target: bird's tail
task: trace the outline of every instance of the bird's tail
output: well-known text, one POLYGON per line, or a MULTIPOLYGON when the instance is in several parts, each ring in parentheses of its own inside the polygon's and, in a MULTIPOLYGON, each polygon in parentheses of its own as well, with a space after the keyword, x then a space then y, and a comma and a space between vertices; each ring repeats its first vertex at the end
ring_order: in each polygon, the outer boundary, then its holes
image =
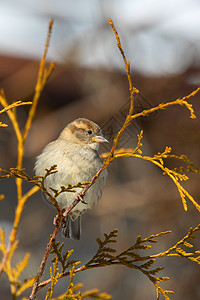
POLYGON ((65 220, 65 223, 62 228, 62 236, 66 238, 66 237, 69 238, 76 240, 79 240, 81 236, 81 216, 79 216, 74 222, 68 215, 65 220))

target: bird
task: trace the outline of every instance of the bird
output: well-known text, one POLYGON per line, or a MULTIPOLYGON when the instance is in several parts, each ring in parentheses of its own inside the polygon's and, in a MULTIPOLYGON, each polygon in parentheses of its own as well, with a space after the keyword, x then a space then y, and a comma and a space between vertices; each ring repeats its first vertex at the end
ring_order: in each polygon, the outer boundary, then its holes
MULTIPOLYGON (((57 172, 54 172, 44 179, 44 187, 53 197, 54 193, 52 189, 60 190, 61 186, 75 185, 79 182, 90 182, 95 174, 101 169, 103 162, 98 153, 99 145, 108 141, 103 135, 100 127, 95 123, 85 118, 78 118, 67 125, 60 134, 58 138, 46 145, 41 154, 37 156, 34 169, 36 176, 45 176, 46 172, 45 169, 50 169, 53 165, 57 165, 57 172)), ((89 209, 96 205, 102 194, 106 182, 107 170, 105 169, 100 174, 93 185, 89 188, 84 196, 84 201, 80 201, 71 211, 66 217, 65 221, 62 228, 62 236, 76 240, 80 240, 82 231, 81 226, 81 215, 85 213, 89 209)), ((75 188, 75 192, 64 192, 55 197, 61 211, 68 209, 82 188, 79 188, 75 188)), ((45 195, 46 199, 51 202, 49 198, 45 195)))

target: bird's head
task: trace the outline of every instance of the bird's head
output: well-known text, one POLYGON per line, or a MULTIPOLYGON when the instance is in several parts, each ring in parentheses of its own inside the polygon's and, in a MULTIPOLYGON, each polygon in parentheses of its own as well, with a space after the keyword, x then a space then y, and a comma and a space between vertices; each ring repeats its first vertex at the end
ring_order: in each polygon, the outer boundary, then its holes
POLYGON ((73 143, 81 145, 84 147, 88 147, 94 150, 98 150, 99 146, 99 144, 104 142, 108 142, 108 141, 103 135, 100 127, 95 123, 85 118, 79 118, 68 124, 61 133, 59 138, 67 141, 73 143))

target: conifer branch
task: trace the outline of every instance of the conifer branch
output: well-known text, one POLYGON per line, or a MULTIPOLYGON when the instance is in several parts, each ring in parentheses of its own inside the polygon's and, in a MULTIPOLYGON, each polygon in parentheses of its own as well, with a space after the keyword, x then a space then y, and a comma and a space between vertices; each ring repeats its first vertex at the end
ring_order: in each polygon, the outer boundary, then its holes
MULTIPOLYGON (((166 276, 158 276, 157 273, 165 269, 162 267, 158 267, 154 268, 154 264, 158 259, 166 257, 173 257, 175 256, 187 259, 200 265, 200 250, 187 252, 181 247, 193 248, 191 241, 197 237, 193 234, 200 231, 200 224, 194 228, 191 227, 186 235, 173 246, 162 252, 152 255, 141 255, 141 250, 147 251, 153 247, 151 246, 155 244, 159 241, 157 239, 171 233, 170 231, 161 232, 157 234, 153 234, 146 238, 142 238, 139 234, 136 241, 132 246, 118 254, 116 250, 112 245, 117 243, 117 234, 119 230, 115 229, 108 234, 104 233, 104 241, 97 237, 98 249, 95 255, 83 266, 76 268, 74 267, 81 262, 80 261, 68 260, 73 251, 69 251, 64 254, 62 252, 63 244, 59 245, 59 243, 54 245, 54 250, 50 252, 56 254, 52 262, 59 261, 62 267, 62 271, 59 274, 58 279, 69 276, 71 271, 68 271, 66 266, 73 268, 73 274, 95 268, 110 266, 123 265, 129 268, 137 270, 143 273, 155 286, 157 294, 157 300, 161 294, 162 294, 166 300, 170 299, 169 295, 174 293, 173 291, 167 290, 161 287, 161 283, 162 283, 170 279, 166 276)), ((51 283, 51 278, 38 285, 38 290, 51 283)))

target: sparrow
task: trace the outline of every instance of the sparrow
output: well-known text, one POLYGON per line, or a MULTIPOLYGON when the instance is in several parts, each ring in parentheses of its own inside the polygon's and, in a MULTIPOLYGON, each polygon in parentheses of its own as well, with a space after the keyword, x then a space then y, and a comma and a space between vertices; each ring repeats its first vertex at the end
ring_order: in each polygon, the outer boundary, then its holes
MULTIPOLYGON (((54 193, 50 188, 60 190, 61 186, 75 185, 80 182, 82 183, 91 181, 94 175, 99 171, 103 164, 103 162, 98 154, 99 144, 108 141, 103 135, 100 127, 95 123, 85 118, 78 118, 66 126, 61 133, 57 140, 51 142, 45 147, 40 155, 36 158, 35 169, 36 176, 44 176, 46 173, 45 169, 50 169, 50 166, 57 165, 57 172, 50 174, 44 181, 44 186, 53 197, 54 193)), ((62 235, 65 237, 79 240, 81 236, 81 215, 85 213, 87 209, 91 209, 93 205, 96 205, 98 200, 100 199, 106 182, 107 170, 103 170, 93 185, 89 188, 84 196, 84 201, 78 203, 67 216, 62 229, 62 235)), ((78 193, 83 189, 79 188, 74 188, 75 192, 63 192, 56 197, 56 200, 61 210, 66 210, 73 203, 78 193)), ((47 200, 51 200, 47 196, 47 200)))

